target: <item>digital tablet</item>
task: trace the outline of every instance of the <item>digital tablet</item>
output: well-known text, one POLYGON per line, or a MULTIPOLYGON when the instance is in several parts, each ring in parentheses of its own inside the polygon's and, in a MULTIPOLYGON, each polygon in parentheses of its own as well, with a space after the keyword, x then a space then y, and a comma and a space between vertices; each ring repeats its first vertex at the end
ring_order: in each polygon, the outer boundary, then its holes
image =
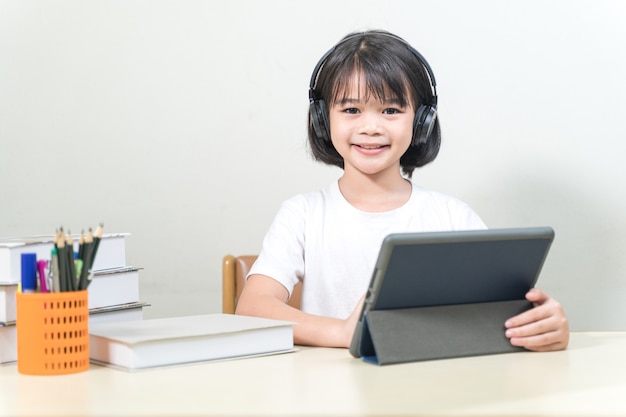
POLYGON ((353 357, 359 357, 364 318, 370 311, 517 300, 523 300, 527 291, 535 285, 554 237, 554 230, 549 227, 534 227, 532 228, 490 229, 463 231, 412 233, 400 233, 388 235, 383 241, 349 350, 353 357))

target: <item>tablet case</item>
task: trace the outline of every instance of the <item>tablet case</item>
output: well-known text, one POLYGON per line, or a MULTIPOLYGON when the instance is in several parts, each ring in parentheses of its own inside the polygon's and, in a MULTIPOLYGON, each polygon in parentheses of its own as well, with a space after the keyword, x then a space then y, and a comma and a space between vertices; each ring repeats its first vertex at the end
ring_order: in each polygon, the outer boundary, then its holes
POLYGON ((357 328, 350 349, 351 354, 368 362, 380 365, 427 360, 522 351, 522 348, 512 346, 504 334, 504 321, 532 307, 525 297, 526 292, 535 285, 554 236, 552 228, 521 228, 516 229, 496 229, 475 231, 395 234, 388 236, 383 243, 357 328))

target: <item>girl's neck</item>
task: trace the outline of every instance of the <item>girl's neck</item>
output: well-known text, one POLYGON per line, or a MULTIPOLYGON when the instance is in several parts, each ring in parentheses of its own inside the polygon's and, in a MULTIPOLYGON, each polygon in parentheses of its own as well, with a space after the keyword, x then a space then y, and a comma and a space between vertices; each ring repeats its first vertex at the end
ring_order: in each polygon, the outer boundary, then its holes
POLYGON ((362 211, 369 212, 384 212, 396 209, 404 205, 410 198, 412 190, 412 183, 399 174, 391 176, 350 175, 344 171, 344 175, 339 180, 339 189, 346 200, 354 207, 362 211))

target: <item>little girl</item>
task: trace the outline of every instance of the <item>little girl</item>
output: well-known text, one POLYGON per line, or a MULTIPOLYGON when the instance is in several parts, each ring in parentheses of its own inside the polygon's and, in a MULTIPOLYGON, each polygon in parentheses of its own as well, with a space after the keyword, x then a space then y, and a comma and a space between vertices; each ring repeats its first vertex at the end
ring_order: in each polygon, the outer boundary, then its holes
MULTIPOLYGON (((315 160, 342 168, 343 174, 337 181, 318 191, 297 195, 283 203, 264 239, 260 255, 251 270, 235 313, 294 321, 294 343, 306 345, 348 347, 351 340, 382 240, 390 233, 481 229, 487 226, 468 205, 450 196, 424 189, 410 181, 414 170, 434 160, 440 148, 440 128, 437 113, 436 83, 431 68, 421 54, 396 35, 382 31, 366 31, 348 35, 322 57, 313 72, 310 85, 309 144, 315 160), (298 281, 303 283, 301 310, 293 308, 286 303, 298 281)), ((526 296, 536 307, 506 321, 505 334, 513 345, 539 351, 565 349, 569 338, 568 322, 560 304, 539 289, 532 289, 526 296)))

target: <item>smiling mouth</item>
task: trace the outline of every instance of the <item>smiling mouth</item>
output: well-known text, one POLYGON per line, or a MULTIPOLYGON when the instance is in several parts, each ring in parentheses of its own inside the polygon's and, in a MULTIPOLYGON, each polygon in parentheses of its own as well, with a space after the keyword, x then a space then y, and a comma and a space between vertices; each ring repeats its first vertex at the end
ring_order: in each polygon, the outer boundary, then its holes
POLYGON ((387 145, 359 145, 357 144, 353 146, 356 146, 360 148, 370 150, 379 149, 389 146, 387 145))

